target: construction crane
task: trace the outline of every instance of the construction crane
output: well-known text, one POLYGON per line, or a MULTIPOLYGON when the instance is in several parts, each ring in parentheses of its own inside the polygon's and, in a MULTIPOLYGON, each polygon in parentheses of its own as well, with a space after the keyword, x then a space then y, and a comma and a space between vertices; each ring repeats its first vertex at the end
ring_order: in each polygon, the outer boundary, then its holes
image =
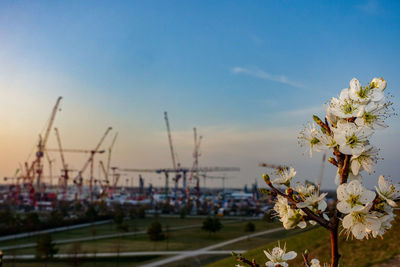
POLYGON ((74 182, 77 183, 81 191, 82 181, 83 181, 82 176, 83 172, 86 170, 90 163, 90 172, 89 189, 89 193, 91 201, 92 199, 93 179, 94 179, 93 174, 94 165, 93 164, 94 155, 98 152, 101 145, 108 134, 112 129, 112 127, 108 127, 104 134, 100 140, 95 148, 96 149, 91 150, 90 155, 90 156, 81 169, 78 173, 79 174, 75 177, 74 182), (78 178, 78 183, 77 181, 78 178))
POLYGON ((95 180, 95 184, 97 180, 100 184, 100 185, 102 188, 101 198, 103 199, 106 195, 109 190, 109 185, 108 174, 105 167, 103 163, 104 162, 100 160, 99 163, 101 171, 102 170, 105 180, 105 184, 102 183, 101 179, 95 180))
MULTIPOLYGON (((25 164, 26 168, 26 178, 23 180, 27 179, 29 184, 28 188, 31 202, 31 204, 35 205, 35 190, 33 186, 34 179, 36 174, 36 189, 40 189, 41 177, 43 170, 42 171, 41 159, 44 155, 44 153, 48 139, 50 131, 54 122, 57 111, 61 101, 62 97, 59 97, 56 102, 55 106, 53 107, 47 127, 43 138, 39 134, 39 140, 36 155, 36 159, 32 163, 29 168, 28 163, 25 164)), ((40 198, 40 193, 39 196, 40 198)))
MULTIPOLYGON (((174 149, 172 141, 172 139, 169 122, 167 112, 164 112, 164 117, 166 125, 169 144, 172 162, 172 166, 175 170, 180 166, 179 162, 178 165, 176 162, 174 149)), ((175 188, 174 192, 175 196, 175 201, 177 204, 177 195, 178 183, 180 176, 181 175, 177 172, 175 172, 174 183, 175 181, 175 188)), ((166 177, 165 184, 165 199, 168 199, 168 175, 169 174, 165 173, 165 179, 166 177)))
POLYGON ((164 112, 164 117, 166 124, 167 131, 169 143, 171 155, 172 163, 174 169, 177 169, 177 165, 176 163, 174 150, 173 146, 171 133, 170 128, 168 117, 168 116, 167 112, 164 112))
POLYGON ((110 146, 108 150, 107 166, 106 173, 106 180, 108 181, 110 169, 111 157, 112 149, 114 145, 118 135, 118 131, 114 136, 114 137, 110 146))
POLYGON ((262 167, 268 168, 272 169, 281 170, 289 169, 289 167, 285 165, 279 165, 267 163, 259 163, 259 166, 262 167))
POLYGON ((62 146, 60 135, 58 129, 59 128, 54 128, 55 133, 59 149, 46 149, 46 151, 56 151, 60 152, 60 156, 62 165, 61 184, 63 197, 64 202, 66 198, 66 193, 68 186, 69 172, 73 170, 68 169, 68 164, 67 166, 65 159, 63 151, 64 152, 79 152, 86 153, 86 151, 84 150, 80 151, 72 149, 63 149, 62 146))
MULTIPOLYGON (((94 150, 80 149, 63 149, 63 152, 74 153, 93 153, 94 150)), ((60 150, 61 149, 48 148, 50 149, 46 149, 46 151, 51 152, 59 152, 60 150)), ((103 153, 106 151, 104 150, 99 150, 95 153, 103 153)))
MULTIPOLYGON (((199 151, 202 138, 202 136, 201 135, 198 139, 197 134, 197 129, 193 127, 194 135, 194 152, 193 154, 194 160, 190 176, 191 181, 194 177, 196 180, 196 203, 197 207, 199 206, 200 188, 200 183, 199 170, 198 172, 199 167, 199 163, 198 159, 200 155, 199 151)), ((188 192, 188 189, 187 191, 185 187, 185 191, 188 192)), ((185 183, 184 181, 185 185, 186 187, 186 181, 185 183)))
POLYGON ((52 184, 53 178, 52 167, 55 160, 56 159, 50 159, 50 158, 47 152, 45 150, 45 155, 49 165, 49 175, 50 187, 52 187, 53 183, 52 184))
MULTIPOLYGON (((92 150, 76 149, 63 149, 61 141, 61 139, 58 128, 54 128, 55 133, 58 145, 58 149, 47 148, 46 151, 56 152, 60 152, 60 154, 62 165, 61 186, 63 191, 63 199, 64 201, 66 197, 66 193, 68 186, 69 172, 70 172, 74 170, 68 169, 68 165, 66 163, 64 155, 64 152, 73 153, 92 153, 92 150)), ((106 151, 104 150, 99 150, 95 153, 103 153, 106 151)))

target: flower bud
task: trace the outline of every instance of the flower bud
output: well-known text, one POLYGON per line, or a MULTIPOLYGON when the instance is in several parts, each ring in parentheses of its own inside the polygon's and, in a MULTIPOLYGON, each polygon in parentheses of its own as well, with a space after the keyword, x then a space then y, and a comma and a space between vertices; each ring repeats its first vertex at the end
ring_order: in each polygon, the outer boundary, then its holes
POLYGON ((380 78, 373 78, 370 84, 371 89, 372 88, 375 88, 381 91, 384 91, 386 89, 387 83, 382 77, 380 78))
POLYGON ((267 174, 263 174, 262 176, 264 180, 267 184, 270 183, 270 178, 267 174))

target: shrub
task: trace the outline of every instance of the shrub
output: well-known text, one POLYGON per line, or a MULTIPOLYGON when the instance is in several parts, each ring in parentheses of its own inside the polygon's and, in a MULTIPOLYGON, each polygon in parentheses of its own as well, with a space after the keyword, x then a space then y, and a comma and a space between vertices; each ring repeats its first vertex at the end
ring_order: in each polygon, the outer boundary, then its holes
POLYGON ((158 222, 153 222, 149 228, 147 229, 147 233, 151 241, 157 241, 164 240, 165 238, 165 236, 162 231, 162 225, 158 222))
POLYGON ((202 230, 207 231, 210 233, 215 233, 220 230, 221 230, 223 226, 218 218, 215 218, 207 217, 203 222, 202 230))
POLYGON ((250 222, 248 222, 245 226, 244 231, 247 232, 255 232, 256 227, 254 223, 250 222))
POLYGON ((56 249, 54 244, 52 241, 51 235, 50 234, 46 234, 38 237, 37 241, 36 252, 36 257, 39 259, 43 259, 41 258, 47 259, 52 258, 54 254, 58 253, 58 249, 56 249))

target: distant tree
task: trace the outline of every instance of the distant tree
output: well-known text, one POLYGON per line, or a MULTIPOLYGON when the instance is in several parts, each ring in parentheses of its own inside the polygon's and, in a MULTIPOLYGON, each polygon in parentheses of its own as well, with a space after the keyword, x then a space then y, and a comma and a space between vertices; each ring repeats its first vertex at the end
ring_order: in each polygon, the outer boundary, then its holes
POLYGON ((91 221, 95 221, 98 217, 98 212, 95 205, 94 204, 90 204, 87 209, 85 214, 87 218, 91 221))
POLYGON ((53 257, 53 255, 57 253, 59 249, 55 248, 55 244, 52 241, 51 235, 49 234, 45 234, 40 236, 39 236, 37 240, 36 253, 36 257, 39 259, 48 259, 53 257))
POLYGON ((150 239, 150 240, 154 241, 158 241, 166 239, 165 238, 165 236, 162 231, 162 225, 158 222, 153 222, 149 228, 147 229, 147 233, 150 239))
POLYGON ((37 213, 35 212, 31 212, 26 214, 22 221, 23 227, 25 230, 26 231, 40 230, 42 224, 37 213))
POLYGON ((122 210, 116 210, 114 214, 114 218, 113 219, 115 224, 119 225, 123 223, 124 219, 124 214, 122 210))
POLYGON ((74 202, 74 209, 75 213, 81 212, 83 208, 83 206, 81 202, 77 200, 74 202))
POLYGON ((215 233, 220 230, 221 230, 223 226, 219 219, 214 217, 215 218, 207 217, 203 222, 202 230, 207 231, 208 231, 210 235, 210 233, 215 233))
POLYGON ((141 218, 145 218, 146 216, 145 208, 144 207, 140 207, 137 211, 138 217, 141 218))
POLYGON ((108 216, 110 213, 110 211, 107 205, 104 201, 100 201, 102 202, 98 203, 99 216, 108 216))
POLYGON ((256 228, 255 224, 251 222, 248 222, 245 226, 244 231, 247 232, 254 232, 256 228))
POLYGON ((131 207, 130 207, 129 211, 129 215, 130 219, 134 219, 138 217, 138 210, 133 206, 131 207))
POLYGON ((7 224, 15 220, 14 215, 7 206, 4 210, 0 210, 0 224, 7 224))
POLYGON ((56 209, 55 209, 51 211, 50 214, 48 221, 49 226, 51 227, 55 227, 61 225, 62 225, 64 218, 62 214, 56 209))

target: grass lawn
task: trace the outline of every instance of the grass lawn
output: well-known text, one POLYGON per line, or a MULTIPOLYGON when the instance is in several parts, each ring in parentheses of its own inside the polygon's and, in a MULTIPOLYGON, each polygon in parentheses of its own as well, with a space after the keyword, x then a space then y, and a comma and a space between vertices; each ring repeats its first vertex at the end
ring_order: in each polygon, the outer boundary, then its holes
MULTIPOLYGON (((81 252, 110 252, 123 251, 184 250, 196 249, 245 235, 244 228, 247 222, 241 221, 230 223, 226 223, 222 222, 224 226, 221 231, 215 234, 209 234, 203 231, 198 228, 174 231, 170 233, 169 240, 154 242, 149 241, 147 235, 132 236, 121 238, 107 239, 80 243, 81 252)), ((91 259, 81 262, 80 266, 94 266, 98 267, 107 266, 139 266, 145 262, 149 262, 163 257, 150 256, 152 257, 145 257, 102 259, 91 259)), ((240 249, 246 249, 258 246, 269 242, 278 238, 283 234, 286 236, 297 234, 299 230, 291 232, 286 232, 274 233, 268 236, 257 237, 220 248, 221 250, 240 249)), ((187 259, 181 262, 171 264, 167 266, 201 266, 224 257, 220 255, 206 255, 187 259)), ((257 232, 280 227, 280 223, 267 223, 260 220, 254 220, 253 223, 255 224, 257 232)), ((8 261, 6 266, 44 266, 45 262, 31 261, 20 261, 13 263, 8 261)), ((8 254, 35 254, 35 248, 30 249, 23 249, 16 251, 9 251, 8 254)), ((72 244, 58 245, 59 253, 66 253, 71 252, 72 244)), ((48 266, 72 266, 72 262, 66 262, 55 261, 48 262, 48 266)), ((167 224, 162 220, 163 226, 167 224)))
POLYGON ((47 266, 48 267, 68 267, 72 266, 87 267, 131 267, 140 266, 145 261, 153 260, 159 257, 155 256, 147 256, 145 257, 137 257, 131 258, 127 257, 121 258, 97 259, 93 260, 85 259, 87 260, 71 260, 67 262, 65 261, 50 261, 46 262, 40 261, 11 262, 9 261, 4 264, 5 267, 43 267, 47 266))
MULTIPOLYGON (((87 227, 59 232, 53 233, 52 236, 53 240, 66 239, 78 238, 95 236, 118 233, 116 230, 116 226, 113 222, 105 224, 99 225, 95 225, 87 227)), ((201 224, 204 219, 200 218, 187 218, 183 219, 177 218, 167 218, 163 217, 158 219, 164 223, 174 227, 186 225, 201 224)), ((148 225, 149 225, 158 218, 150 217, 149 218, 130 220, 125 221, 129 224, 130 231, 133 231, 135 229, 138 231, 145 230, 148 225)), ((23 238, 19 239, 0 242, 0 247, 15 245, 19 244, 34 243, 36 242, 37 237, 23 238)))
MULTIPOLYGON (((138 251, 153 251, 176 250, 187 250, 196 249, 244 235, 244 227, 247 222, 239 221, 224 224, 224 220, 222 222, 224 225, 221 231, 220 231, 215 234, 210 234, 200 229, 200 226, 195 228, 172 231, 168 234, 169 238, 165 240, 156 242, 150 241, 147 235, 135 235, 117 238, 112 238, 92 241, 80 242, 80 248, 82 252, 97 252, 138 251)), ((266 223, 260 220, 252 221, 256 226, 256 232, 274 228, 280 226, 278 223, 266 223)), ((7 253, 12 255, 17 254, 35 254, 35 248, 28 248, 9 251, 7 253)), ((69 253, 74 245, 72 244, 61 244, 55 246, 59 249, 59 253, 69 253)), ((159 220, 162 224, 165 232, 166 222, 164 218, 159 220)), ((253 238, 254 242, 258 242, 263 239, 253 238)), ((242 249, 242 248, 231 247, 223 249, 229 249, 233 248, 238 249, 242 249)), ((167 222, 171 222, 169 219, 167 222)))
MULTIPOLYGON (((400 212, 396 211, 397 216, 395 221, 391 230, 384 235, 384 239, 379 238, 360 241, 356 240, 350 240, 346 241, 344 236, 341 236, 339 246, 342 256, 340 266, 362 267, 366 267, 385 262, 397 255, 400 254, 400 212)), ((302 262, 301 253, 307 248, 310 252, 310 259, 317 258, 322 262, 330 262, 330 243, 329 234, 324 228, 317 228, 297 235, 285 238, 283 235, 281 239, 281 246, 286 242, 288 250, 295 250, 298 254, 296 259, 289 262, 290 266, 304 266, 302 262)), ((277 243, 273 242, 266 245, 251 250, 244 254, 246 258, 250 259, 255 258, 258 263, 263 267, 267 260, 263 252, 263 249, 271 250, 277 243)), ((234 266, 238 263, 231 256, 208 265, 206 267, 234 266)))
MULTIPOLYGON (((109 252, 124 251, 185 250, 196 249, 245 235, 244 228, 247 222, 241 221, 225 224, 223 219, 223 229, 215 234, 209 234, 198 228, 174 231, 170 231, 168 241, 151 242, 146 235, 131 236, 120 238, 107 239, 80 243, 80 252, 109 252)), ((145 257, 102 259, 89 259, 83 262, 81 266, 97 266, 95 267, 110 266, 120 266, 137 266, 161 257, 152 256, 150 257, 145 257)), ((281 234, 272 234, 268 237, 259 237, 253 238, 231 245, 221 248, 222 250, 231 249, 241 249, 258 246, 279 238, 282 234, 289 235, 297 234, 299 231, 292 232, 280 232, 281 234)), ((201 256, 192 259, 188 259, 181 263, 170 265, 173 266, 202 266, 207 263, 220 259, 222 256, 201 256), (184 265, 190 262, 194 263, 189 265, 184 265)), ((256 232, 262 231, 278 227, 280 227, 280 223, 269 223, 259 220, 253 220, 256 227, 256 232)), ((45 262, 29 261, 20 261, 13 263, 9 261, 5 266, 44 266, 45 262)), ((35 254, 35 249, 33 248, 5 252, 8 254, 35 254)), ((70 253, 74 244, 56 245, 59 249, 59 253, 70 253)), ((166 218, 159 218, 164 227, 168 223, 172 223, 181 221, 186 222, 193 219, 187 219, 163 220, 166 218)), ((56 261, 52 262, 48 262, 48 266, 71 266, 73 263, 59 262, 56 261)), ((205 219, 197 219, 196 223, 200 223, 205 219)))

